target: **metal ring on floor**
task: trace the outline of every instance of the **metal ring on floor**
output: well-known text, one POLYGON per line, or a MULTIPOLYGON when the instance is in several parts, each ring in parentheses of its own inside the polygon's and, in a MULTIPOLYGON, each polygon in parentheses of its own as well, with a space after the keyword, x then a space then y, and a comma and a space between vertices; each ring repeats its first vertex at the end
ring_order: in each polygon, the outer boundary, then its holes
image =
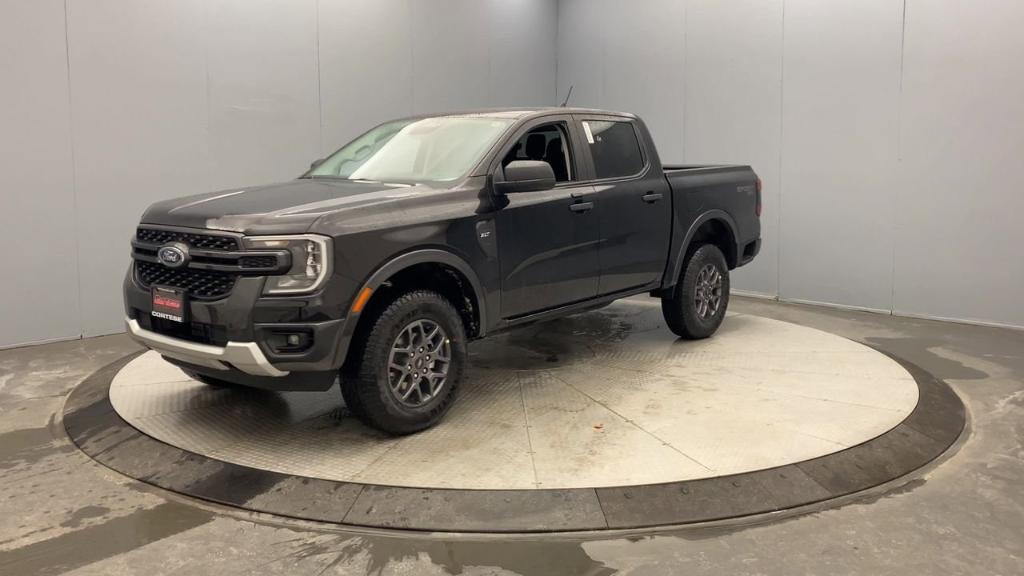
POLYGON ((254 511, 308 520, 367 527, 456 532, 543 532, 627 529, 700 523, 761 515, 836 499, 876 487, 916 471, 944 453, 957 440, 965 426, 966 412, 957 395, 946 385, 912 364, 896 359, 913 377, 918 387, 918 403, 905 419, 887 432, 858 445, 815 458, 766 469, 707 478, 639 485, 521 490, 422 488, 311 478, 227 462, 171 446, 140 432, 119 416, 109 398, 110 381, 136 356, 132 355, 99 370, 72 390, 64 409, 63 424, 74 443, 93 459, 116 471, 155 486, 189 496, 254 511))

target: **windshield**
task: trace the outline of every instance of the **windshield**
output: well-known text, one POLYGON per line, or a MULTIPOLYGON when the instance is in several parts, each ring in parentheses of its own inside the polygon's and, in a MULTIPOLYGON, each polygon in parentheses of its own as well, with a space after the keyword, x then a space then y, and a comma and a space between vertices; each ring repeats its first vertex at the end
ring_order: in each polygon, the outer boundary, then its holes
POLYGON ((436 117, 423 119, 401 120, 382 124, 344 146, 308 173, 309 177, 331 177, 358 180, 389 181, 442 181, 453 180, 466 175, 510 124, 512 120, 493 117, 436 117))

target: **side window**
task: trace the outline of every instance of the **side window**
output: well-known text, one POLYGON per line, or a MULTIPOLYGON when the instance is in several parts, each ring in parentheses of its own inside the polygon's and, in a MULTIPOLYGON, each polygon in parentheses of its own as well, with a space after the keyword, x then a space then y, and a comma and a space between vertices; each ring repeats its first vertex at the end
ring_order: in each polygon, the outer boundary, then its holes
POLYGON ((582 123, 585 134, 593 160, 596 178, 601 179, 631 176, 641 171, 644 165, 641 149, 632 123, 621 121, 596 121, 590 120, 582 123))
POLYGON ((550 164, 555 175, 556 182, 564 182, 576 179, 574 173, 567 128, 565 122, 558 122, 537 127, 530 130, 514 143, 502 161, 502 169, 514 160, 533 160, 544 161, 550 164))

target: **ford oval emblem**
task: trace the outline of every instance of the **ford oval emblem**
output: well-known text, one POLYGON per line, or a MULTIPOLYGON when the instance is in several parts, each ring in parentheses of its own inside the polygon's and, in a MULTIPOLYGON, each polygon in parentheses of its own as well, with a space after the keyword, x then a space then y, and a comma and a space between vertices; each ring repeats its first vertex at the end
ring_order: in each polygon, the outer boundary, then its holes
POLYGON ((162 246, 157 250, 157 259, 160 263, 169 268, 179 268, 185 266, 188 261, 188 249, 186 245, 179 243, 175 243, 162 246))

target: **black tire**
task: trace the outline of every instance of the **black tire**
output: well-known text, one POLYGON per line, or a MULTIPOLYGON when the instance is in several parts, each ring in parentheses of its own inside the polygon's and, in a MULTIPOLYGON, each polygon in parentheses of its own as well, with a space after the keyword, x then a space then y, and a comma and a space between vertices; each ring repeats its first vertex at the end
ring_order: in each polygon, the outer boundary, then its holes
MULTIPOLYGON (((466 360, 466 337, 461 317, 449 301, 439 294, 428 290, 418 290, 401 295, 381 310, 368 330, 363 333, 365 340, 352 351, 359 356, 341 374, 341 392, 350 411, 366 424, 393 435, 410 434, 430 427, 440 421, 454 402, 466 360), (398 346, 399 336, 405 336, 409 327, 421 321, 441 328, 449 349, 446 377, 433 395, 415 407, 404 403, 392 386, 393 373, 390 363, 393 346, 398 346)), ((420 355, 419 361, 430 358, 420 355)), ((410 384, 405 388, 422 386, 410 384)))
MULTIPOLYGON (((662 296, 662 309, 664 318, 670 330, 680 337, 688 339, 704 339, 715 333, 723 321, 728 306, 730 289, 728 265, 721 250, 713 244, 703 244, 692 252, 684 267, 679 280, 668 295, 662 296), (696 297, 701 294, 697 279, 705 269, 712 269, 720 275, 720 286, 718 294, 718 303, 713 312, 708 308, 703 316, 696 297)), ((703 293, 708 292, 706 287, 703 293)))

